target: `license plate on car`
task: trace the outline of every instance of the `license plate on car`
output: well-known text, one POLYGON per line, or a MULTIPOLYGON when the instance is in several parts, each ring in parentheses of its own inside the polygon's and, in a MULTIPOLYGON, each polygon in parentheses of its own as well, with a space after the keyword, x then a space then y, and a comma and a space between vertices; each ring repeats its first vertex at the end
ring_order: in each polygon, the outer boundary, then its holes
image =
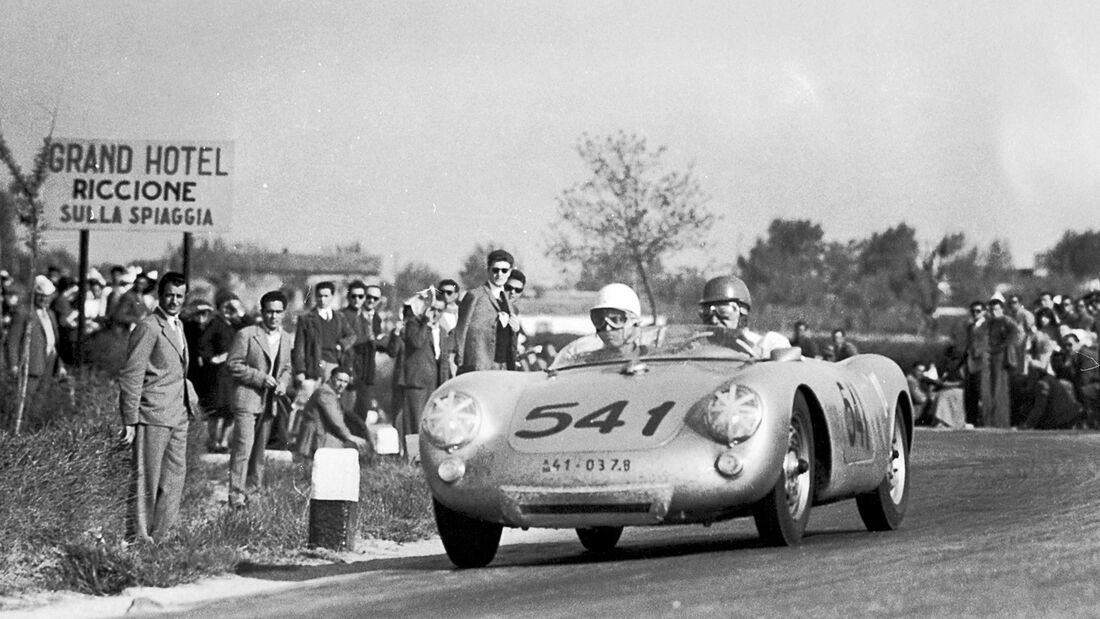
POLYGON ((581 472, 600 473, 622 473, 629 472, 631 467, 631 460, 627 458, 587 457, 564 457, 560 458, 543 458, 541 466, 541 472, 550 474, 557 473, 581 472))

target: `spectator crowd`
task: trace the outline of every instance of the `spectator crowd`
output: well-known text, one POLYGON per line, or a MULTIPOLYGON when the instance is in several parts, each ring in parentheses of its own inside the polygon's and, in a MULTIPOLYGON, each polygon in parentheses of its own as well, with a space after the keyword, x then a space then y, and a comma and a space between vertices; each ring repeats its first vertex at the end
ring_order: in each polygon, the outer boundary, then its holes
MULTIPOLYGON (((279 289, 263 293, 253 314, 233 291, 221 290, 210 300, 189 296, 183 276, 113 267, 109 281, 93 268, 83 294, 74 280, 51 268, 26 292, 5 272, 1 272, 3 355, 13 377, 24 354, 28 360, 27 399, 33 403, 49 385, 64 380, 83 343, 87 362, 97 355, 117 357, 125 442, 133 446, 137 500, 129 528, 134 536, 157 538, 171 528, 182 485, 182 458, 189 420, 204 420, 207 451, 229 453, 229 506, 246 510, 250 494, 263 485, 264 450, 273 446, 290 449, 307 468, 317 448, 337 446, 415 457, 420 413, 433 390, 455 375, 478 370, 542 370, 554 359, 552 345, 527 347, 519 320, 526 280, 509 252, 494 249, 486 258, 486 282, 465 292, 454 279, 444 279, 387 309, 381 285, 361 281, 316 283, 307 294, 308 309, 297 316, 292 333, 288 331, 288 298, 279 289), (384 447, 379 443, 386 427, 396 431, 396 446, 384 447), (382 358, 392 359, 392 372, 383 372, 382 358), (27 312, 24 294, 32 295, 33 312, 27 312), (83 326, 78 320, 80 303, 85 311, 83 326)), ((1100 293, 1076 298, 1044 293, 1028 308, 1016 294, 971 303, 968 320, 941 361, 915 363, 907 375, 920 422, 928 424, 1032 428, 1100 428, 1100 373, 1096 361, 1100 293)), ((801 321, 789 341, 807 356, 839 362, 859 353, 842 328, 834 330, 825 346, 814 341, 801 321)), ((722 276, 707 285, 744 301, 746 317, 752 299, 740 280, 722 276)), ((729 320, 716 305, 703 320, 729 320)))

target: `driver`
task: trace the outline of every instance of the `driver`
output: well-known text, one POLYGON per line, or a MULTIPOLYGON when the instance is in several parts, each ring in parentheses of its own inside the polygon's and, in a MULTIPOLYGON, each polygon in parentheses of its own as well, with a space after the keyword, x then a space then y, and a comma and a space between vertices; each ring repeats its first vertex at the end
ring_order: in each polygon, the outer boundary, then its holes
POLYGON ((749 354, 758 358, 768 358, 773 350, 791 347, 790 341, 784 336, 775 332, 768 332, 762 335, 748 329, 748 320, 752 302, 750 293, 746 285, 740 278, 733 276, 718 276, 706 282, 699 303, 701 323, 722 329, 716 338, 720 344, 749 354))

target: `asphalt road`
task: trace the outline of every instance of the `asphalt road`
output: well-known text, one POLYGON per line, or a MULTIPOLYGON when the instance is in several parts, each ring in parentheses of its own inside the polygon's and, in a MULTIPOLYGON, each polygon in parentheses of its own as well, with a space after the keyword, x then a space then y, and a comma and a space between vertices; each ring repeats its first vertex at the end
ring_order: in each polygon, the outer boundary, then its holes
POLYGON ((586 554, 570 532, 560 532, 548 541, 504 546, 488 569, 454 571, 444 555, 372 561, 349 565, 258 571, 249 576, 298 582, 286 590, 255 597, 222 601, 191 609, 188 616, 263 617, 445 617, 812 616, 816 617, 885 616, 1100 616, 1100 434, 981 431, 917 431, 912 458, 912 494, 909 512, 899 532, 868 533, 851 501, 815 508, 802 546, 788 550, 760 547, 751 519, 703 526, 627 529, 617 550, 607 555, 586 554))

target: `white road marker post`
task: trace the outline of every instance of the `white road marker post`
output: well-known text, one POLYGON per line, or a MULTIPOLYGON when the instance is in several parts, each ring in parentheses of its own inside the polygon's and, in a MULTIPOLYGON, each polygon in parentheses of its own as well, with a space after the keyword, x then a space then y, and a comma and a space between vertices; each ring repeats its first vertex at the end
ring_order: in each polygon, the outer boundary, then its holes
POLYGON ((336 550, 354 550, 359 496, 360 474, 358 449, 322 448, 315 452, 311 474, 311 495, 309 517, 309 545, 336 550))

